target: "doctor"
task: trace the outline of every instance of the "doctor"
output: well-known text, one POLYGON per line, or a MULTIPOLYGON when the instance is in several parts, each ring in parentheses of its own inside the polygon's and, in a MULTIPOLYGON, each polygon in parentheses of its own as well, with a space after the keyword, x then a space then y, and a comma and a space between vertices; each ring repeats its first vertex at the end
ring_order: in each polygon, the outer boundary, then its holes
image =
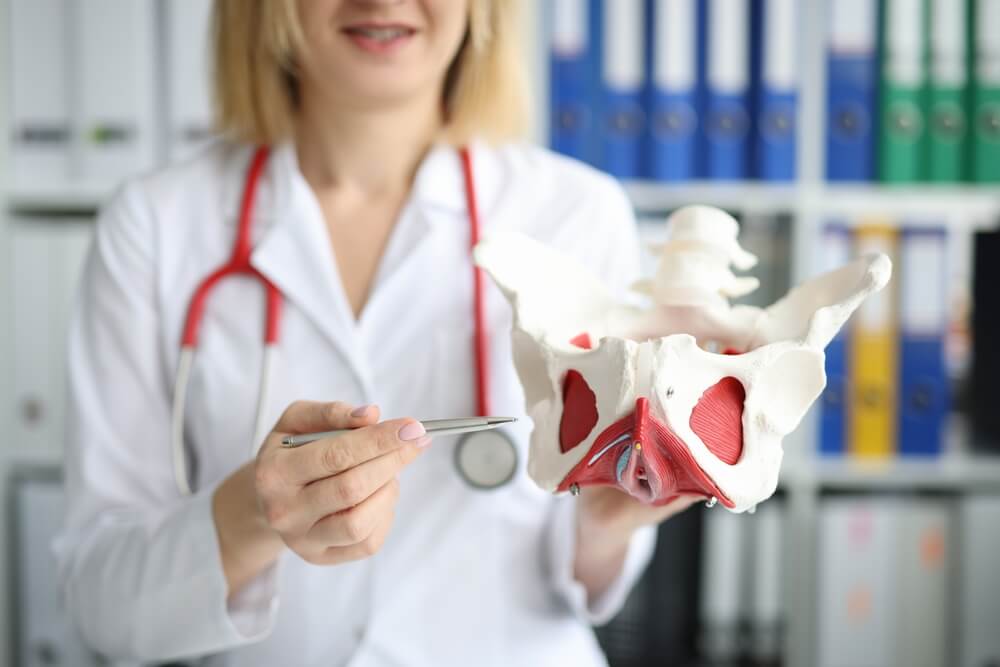
POLYGON ((554 497, 538 490, 524 472, 529 424, 523 419, 508 433, 521 451, 511 483, 487 491, 470 485, 455 466, 455 438, 428 439, 416 418, 471 416, 485 400, 494 414, 522 414, 524 400, 511 362, 509 309, 492 286, 483 285, 481 326, 476 326, 470 235, 515 228, 574 255, 620 288, 636 277, 637 247, 631 208, 614 181, 577 163, 515 141, 523 120, 516 1, 505 0, 216 0, 215 91, 224 139, 186 162, 129 182, 103 210, 84 274, 70 336, 70 410, 67 450, 68 520, 57 549, 67 605, 92 647, 114 659, 148 661, 202 657, 210 665, 596 665, 605 663, 590 627, 613 616, 652 553, 655 525, 693 502, 685 497, 664 508, 646 507, 612 489, 587 489, 580 498, 554 497), (215 282, 204 303, 193 361, 185 368, 180 350, 193 295, 211 272, 241 257, 238 238, 245 224, 244 273, 215 282), (285 435, 339 428, 356 430, 294 449, 280 447, 285 435), (271 343, 264 353, 265 286, 272 292, 271 343))

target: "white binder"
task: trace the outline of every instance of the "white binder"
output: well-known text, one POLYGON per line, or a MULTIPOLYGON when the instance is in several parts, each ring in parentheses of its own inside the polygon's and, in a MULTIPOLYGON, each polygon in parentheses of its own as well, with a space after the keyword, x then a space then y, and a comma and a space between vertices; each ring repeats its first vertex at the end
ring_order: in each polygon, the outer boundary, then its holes
POLYGON ((210 27, 213 3, 203 0, 171 0, 165 7, 166 15, 164 40, 168 75, 166 92, 168 113, 166 132, 167 159, 174 161, 183 158, 204 145, 210 136, 212 128, 211 81, 210 27))
POLYGON ((18 615, 15 642, 18 665, 22 667, 95 667, 102 663, 86 648, 72 622, 65 613, 60 602, 56 562, 50 545, 62 526, 65 501, 62 487, 53 473, 41 477, 31 476, 17 480, 14 488, 15 550, 14 593, 18 615))
POLYGON ((960 567, 956 568, 961 580, 959 586, 960 609, 956 626, 959 631, 960 657, 959 664, 963 667, 984 667, 991 664, 1000 664, 1000 632, 997 627, 1000 616, 1000 577, 997 573, 997 561, 1000 554, 1000 495, 968 494, 961 502, 960 517, 960 567))
POLYGON ((67 17, 67 0, 12 0, 9 7, 10 106, 11 168, 12 189, 24 192, 64 183, 69 176, 72 134, 70 114, 71 105, 70 84, 67 70, 70 60, 67 43, 69 24, 67 17))
POLYGON ((42 219, 21 220, 16 218, 10 222, 11 235, 13 295, 13 320, 18 324, 13 329, 12 350, 14 417, 11 439, 17 448, 58 452, 62 451, 65 402, 65 364, 69 313, 85 255, 93 232, 90 220, 42 219))
POLYGON ((80 180, 110 192, 123 178, 153 167, 156 159, 156 128, 155 107, 156 85, 154 11, 153 0, 73 0, 76 4, 75 14, 76 74, 79 97, 76 120, 81 159, 78 167, 80 180))

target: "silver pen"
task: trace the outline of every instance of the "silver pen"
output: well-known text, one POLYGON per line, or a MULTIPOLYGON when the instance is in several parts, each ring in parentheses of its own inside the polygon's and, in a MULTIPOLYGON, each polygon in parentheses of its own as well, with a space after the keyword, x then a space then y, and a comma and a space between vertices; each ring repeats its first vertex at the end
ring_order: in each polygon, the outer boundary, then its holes
MULTIPOLYGON (((421 421, 428 435, 449 435, 488 430, 517 420, 512 417, 491 417, 476 417, 426 420, 421 421)), ((282 441, 283 446, 293 448, 324 438, 351 432, 356 429, 340 429, 322 432, 287 436, 282 441)))

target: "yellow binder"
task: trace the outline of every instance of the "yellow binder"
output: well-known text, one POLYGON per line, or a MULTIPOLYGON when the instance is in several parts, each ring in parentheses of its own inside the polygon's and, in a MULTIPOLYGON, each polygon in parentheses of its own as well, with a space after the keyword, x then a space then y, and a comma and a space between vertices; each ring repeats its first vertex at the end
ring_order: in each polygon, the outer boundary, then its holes
MULTIPOLYGON (((897 320, 894 283, 890 281, 886 288, 868 297, 857 313, 850 338, 849 375, 851 386, 851 398, 848 408, 848 450, 851 455, 866 458, 881 458, 890 456, 896 448, 897 362, 897 320)), ((896 259, 897 230, 890 225, 875 221, 863 222, 855 231, 856 246, 859 256, 880 252, 896 259)))

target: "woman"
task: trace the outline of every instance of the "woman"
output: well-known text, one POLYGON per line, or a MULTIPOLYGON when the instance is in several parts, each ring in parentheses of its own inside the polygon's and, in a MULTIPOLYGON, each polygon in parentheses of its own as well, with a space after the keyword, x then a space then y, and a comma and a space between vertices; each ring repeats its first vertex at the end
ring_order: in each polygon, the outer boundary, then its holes
MULTIPOLYGON (((482 229, 515 228, 573 254, 619 287, 634 278, 637 256, 632 213, 618 186, 593 170, 515 141, 521 120, 515 2, 492 0, 216 0, 216 85, 223 140, 189 161, 128 183, 102 213, 87 265, 70 341, 71 413, 67 471, 70 511, 59 553, 67 602, 91 645, 114 658, 157 660, 209 656, 209 665, 586 665, 604 662, 589 626, 612 616, 651 555, 655 524, 691 503, 685 498, 666 508, 646 507, 611 489, 587 489, 580 498, 555 498, 538 490, 523 472, 528 424, 512 430, 522 462, 512 483, 493 491, 474 490, 456 474, 451 438, 431 443, 414 417, 464 416, 475 413, 467 188, 457 147, 468 146, 482 229), (284 295, 283 317, 261 409, 270 434, 252 432, 263 363, 261 283, 241 277, 219 283, 208 299, 187 391, 183 436, 187 458, 171 455, 171 404, 187 307, 199 282, 229 258, 246 191, 252 190, 253 267, 284 295), (292 450, 279 445, 285 435, 344 428, 355 431, 292 450), (271 147, 256 180, 249 165, 259 146, 271 147)), ((491 411, 518 415, 524 404, 510 358, 510 311, 492 287, 485 295, 491 411)))

